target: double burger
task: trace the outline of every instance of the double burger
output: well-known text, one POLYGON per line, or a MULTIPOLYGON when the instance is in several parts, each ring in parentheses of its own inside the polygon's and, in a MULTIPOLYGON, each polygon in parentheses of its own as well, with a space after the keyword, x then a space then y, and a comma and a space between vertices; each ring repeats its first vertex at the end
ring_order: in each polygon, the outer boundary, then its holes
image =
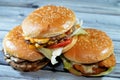
POLYGON ((73 74, 80 76, 82 75, 87 76, 100 76, 105 75, 111 72, 113 69, 116 63, 115 57, 114 54, 114 49, 112 41, 110 38, 110 37, 107 36, 105 32, 99 31, 101 30, 86 28, 88 29, 85 29, 88 34, 86 35, 81 35, 79 36, 77 41, 75 45, 69 50, 63 54, 62 58, 64 66, 65 70, 66 69, 73 74))
POLYGON ((40 52, 44 55, 49 59, 50 59, 52 64, 56 64, 58 62, 54 59, 58 56, 63 52, 65 52, 71 48, 72 47, 73 47, 77 40, 77 35, 82 34, 86 34, 86 33, 80 26, 73 11, 67 8, 60 6, 48 5, 39 8, 34 11, 25 18, 22 23, 22 27, 24 39, 30 44, 31 44, 37 48, 39 52, 40 52))
POLYGON ((4 54, 6 62, 10 64, 13 68, 18 70, 27 72, 28 71, 36 71, 40 69, 46 65, 49 61, 48 59, 39 52, 37 50, 34 46, 26 43, 23 36, 22 35, 23 32, 21 26, 16 26, 18 27, 13 28, 5 37, 3 41, 4 54))

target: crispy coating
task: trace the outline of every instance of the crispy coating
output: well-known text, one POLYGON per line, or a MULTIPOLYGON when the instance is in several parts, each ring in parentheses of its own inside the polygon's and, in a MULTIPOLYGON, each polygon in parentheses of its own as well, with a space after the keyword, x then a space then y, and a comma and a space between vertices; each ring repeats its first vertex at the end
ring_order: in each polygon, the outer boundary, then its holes
POLYGON ((79 71, 84 75, 87 75, 98 74, 107 70, 107 68, 97 67, 92 66, 94 67, 91 67, 91 69, 86 69, 88 70, 92 70, 89 72, 83 69, 85 68, 81 65, 74 65, 74 68, 79 71))
POLYGON ((99 66, 101 67, 105 67, 109 68, 109 67, 117 65, 116 64, 116 60, 114 54, 112 55, 108 58, 98 63, 99 66))
POLYGON ((92 64, 86 64, 88 65, 85 64, 81 65, 75 64, 73 67, 77 70, 81 72, 82 74, 88 76, 86 75, 98 74, 105 71, 109 68, 115 66, 116 62, 114 54, 113 53, 110 57, 98 63, 92 64))

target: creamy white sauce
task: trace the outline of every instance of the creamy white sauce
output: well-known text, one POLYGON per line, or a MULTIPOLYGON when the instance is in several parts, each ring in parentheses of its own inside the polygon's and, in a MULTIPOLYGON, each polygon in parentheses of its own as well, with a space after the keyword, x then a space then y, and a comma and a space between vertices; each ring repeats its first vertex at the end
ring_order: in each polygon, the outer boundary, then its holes
POLYGON ((7 64, 8 63, 12 61, 10 59, 6 59, 7 64))
POLYGON ((13 61, 18 62, 23 62, 24 60, 11 56, 11 58, 9 58, 13 61))
POLYGON ((93 71, 94 73, 93 68, 97 68, 99 66, 95 65, 91 65, 85 66, 87 65, 82 65, 83 68, 86 73, 93 73, 93 71))

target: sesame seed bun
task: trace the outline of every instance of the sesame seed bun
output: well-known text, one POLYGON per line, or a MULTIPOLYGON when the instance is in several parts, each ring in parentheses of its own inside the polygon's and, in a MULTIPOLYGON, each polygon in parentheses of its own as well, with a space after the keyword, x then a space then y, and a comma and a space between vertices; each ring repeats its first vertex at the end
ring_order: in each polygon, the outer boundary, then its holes
POLYGON ((34 11, 24 19, 22 23, 22 27, 24 35, 24 36, 38 38, 48 37, 52 37, 63 33, 67 31, 75 24, 76 20, 75 13, 74 15, 73 11, 67 8, 59 6, 47 5, 48 6, 44 6, 39 8, 34 11))
POLYGON ((85 29, 88 33, 88 35, 80 35, 78 38, 78 40, 74 46, 69 50, 65 53, 64 54, 64 55, 68 60, 73 61, 79 63, 87 64, 94 63, 98 62, 107 58, 113 53, 113 44, 111 39, 109 39, 111 38, 107 36, 106 33, 99 30, 93 29, 88 29, 90 28, 86 29, 85 29))
POLYGON ((23 36, 22 35, 23 32, 22 31, 21 26, 16 26, 18 27, 13 28, 5 37, 3 41, 3 44, 4 52, 12 56, 14 56, 18 58, 30 61, 34 61, 43 59, 45 57, 43 55, 38 52, 37 52, 36 48, 33 47, 35 46, 31 46, 31 45, 26 43, 23 36))

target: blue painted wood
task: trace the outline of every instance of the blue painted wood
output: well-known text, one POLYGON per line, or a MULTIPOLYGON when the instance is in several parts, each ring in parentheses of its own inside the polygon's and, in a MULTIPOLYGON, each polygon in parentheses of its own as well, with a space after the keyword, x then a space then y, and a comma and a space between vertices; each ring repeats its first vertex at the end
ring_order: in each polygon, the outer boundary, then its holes
POLYGON ((107 80, 105 79, 109 80, 107 79, 114 80, 119 80, 119 78, 120 78, 118 73, 118 69, 116 67, 115 71, 108 75, 103 77, 80 77, 72 75, 72 74, 60 72, 54 72, 46 70, 40 70, 36 72, 21 72, 14 70, 9 66, 4 66, 0 65, 0 71, 2 71, 2 73, 0 73, 1 78, 2 77, 6 77, 5 76, 9 78, 22 79, 22 78, 25 79, 30 79, 31 80, 32 79, 37 80, 35 79, 45 80, 43 79, 48 80, 82 80, 80 79, 84 80, 82 79, 87 80, 107 80), (5 70, 6 69, 8 70, 5 70))
POLYGON ((78 79, 85 80, 104 80, 108 79, 113 80, 119 80, 120 76, 120 35, 120 0, 43 0, 19 0, 0 0, 0 80, 80 80, 78 79), (41 70, 37 72, 31 72, 26 73, 22 72, 23 73, 14 70, 8 65, 7 64, 4 60, 2 52, 2 41, 4 37, 8 32, 10 30, 14 27, 21 24, 23 19, 31 12, 38 7, 48 4, 52 4, 65 6, 73 10, 75 13, 78 19, 82 19, 84 22, 83 27, 86 28, 91 27, 89 28, 94 28, 99 29, 107 33, 107 35, 109 35, 113 41, 115 47, 114 51, 116 56, 116 59, 117 63, 115 68, 113 72, 110 74, 106 76, 102 77, 94 77, 96 78, 90 77, 91 78, 83 77, 78 77, 68 73, 62 72, 61 66, 59 67, 57 67, 57 72, 53 72, 49 70, 49 67, 44 68, 47 70, 41 70))

